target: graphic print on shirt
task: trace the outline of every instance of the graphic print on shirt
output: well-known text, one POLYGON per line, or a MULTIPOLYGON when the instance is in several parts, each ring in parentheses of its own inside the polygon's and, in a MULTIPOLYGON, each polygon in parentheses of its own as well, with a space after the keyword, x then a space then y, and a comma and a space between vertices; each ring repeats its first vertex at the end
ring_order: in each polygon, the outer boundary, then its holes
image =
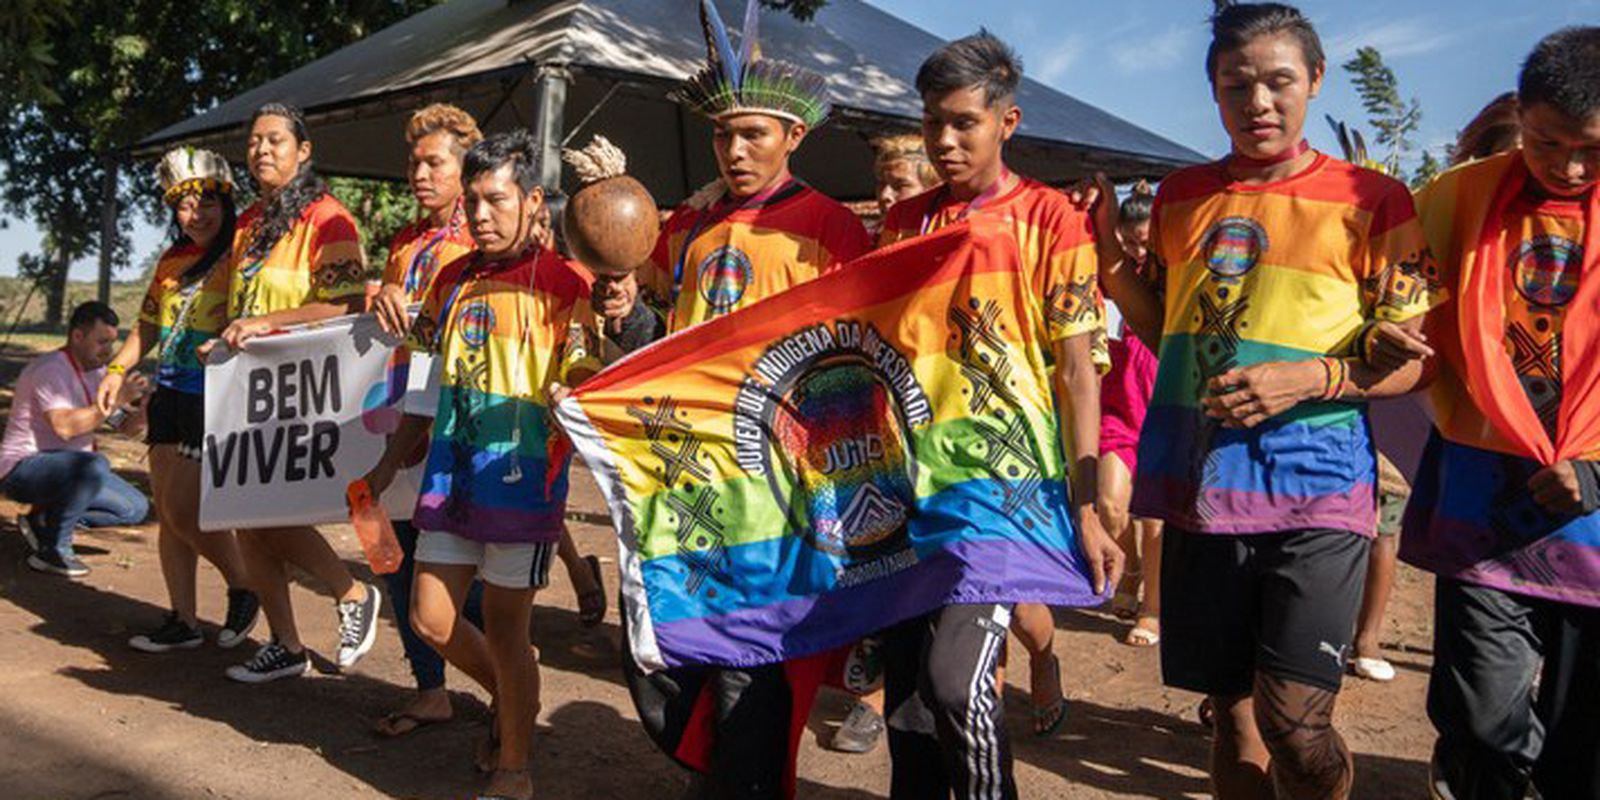
POLYGON ((1544 233, 1528 237, 1511 255, 1507 266, 1516 295, 1510 301, 1514 306, 1506 324, 1506 338, 1520 382, 1543 426, 1554 440, 1556 434, 1562 398, 1561 319, 1564 309, 1576 295, 1583 257, 1583 246, 1560 234, 1544 233))
POLYGON ((753 269, 750 257, 734 246, 722 246, 713 251, 698 266, 700 295, 709 308, 711 316, 718 316, 726 313, 736 307, 744 296, 753 276, 753 269))
MULTIPOLYGON (((1198 334, 1207 342, 1197 353, 1198 384, 1203 389, 1214 378, 1236 367, 1241 340, 1240 329, 1243 316, 1249 308, 1247 279, 1269 249, 1270 243, 1263 225, 1247 217, 1234 216, 1225 218, 1212 225, 1203 238, 1202 253, 1210 278, 1204 281, 1198 300, 1198 334)), ((1200 445, 1191 451, 1193 506, 1197 518, 1203 521, 1212 519, 1214 512, 1205 489, 1217 485, 1222 466, 1220 455, 1210 444, 1221 426, 1220 422, 1197 410, 1202 416, 1198 430, 1200 445)))

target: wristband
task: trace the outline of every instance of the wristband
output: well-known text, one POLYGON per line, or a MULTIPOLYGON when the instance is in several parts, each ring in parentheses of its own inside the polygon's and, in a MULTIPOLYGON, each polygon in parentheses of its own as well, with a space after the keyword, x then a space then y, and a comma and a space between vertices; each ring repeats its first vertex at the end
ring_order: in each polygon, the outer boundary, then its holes
POLYGON ((124 375, 128 371, 126 367, 120 364, 112 363, 107 366, 106 369, 108 375, 124 375))
POLYGON ((1572 464, 1579 484, 1580 493, 1581 513, 1590 514, 1600 509, 1600 461, 1573 460, 1572 464))

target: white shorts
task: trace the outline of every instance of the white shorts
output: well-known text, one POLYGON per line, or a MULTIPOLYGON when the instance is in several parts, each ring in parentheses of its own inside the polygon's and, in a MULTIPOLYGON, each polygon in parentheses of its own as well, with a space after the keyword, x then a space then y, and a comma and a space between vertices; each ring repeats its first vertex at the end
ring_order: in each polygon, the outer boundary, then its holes
POLYGON ((421 530, 418 535, 415 556, 416 562, 440 565, 468 565, 477 567, 479 575, 485 583, 501 588, 516 589, 542 589, 548 585, 551 565, 556 556, 558 543, 487 543, 474 541, 448 532, 421 530))

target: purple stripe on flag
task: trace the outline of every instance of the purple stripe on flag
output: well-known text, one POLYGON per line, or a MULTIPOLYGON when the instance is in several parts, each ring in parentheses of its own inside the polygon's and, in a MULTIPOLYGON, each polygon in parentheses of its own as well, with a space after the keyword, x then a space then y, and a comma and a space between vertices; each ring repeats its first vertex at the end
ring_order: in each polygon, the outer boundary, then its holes
POLYGON ((656 639, 668 667, 707 664, 741 667, 773 663, 830 650, 853 642, 880 629, 946 605, 958 603, 1036 603, 1055 606, 1092 606, 1104 600, 1094 595, 1084 578, 1069 567, 1077 557, 1042 558, 1038 544, 996 539, 955 542, 903 572, 858 586, 839 588, 822 595, 801 598, 713 617, 680 620, 655 625, 656 639))

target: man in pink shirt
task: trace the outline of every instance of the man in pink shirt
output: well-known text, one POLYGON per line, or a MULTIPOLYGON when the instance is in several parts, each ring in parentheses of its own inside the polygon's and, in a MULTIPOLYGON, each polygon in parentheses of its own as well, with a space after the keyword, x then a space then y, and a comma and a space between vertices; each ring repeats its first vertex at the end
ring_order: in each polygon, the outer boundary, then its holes
POLYGON ((147 382, 137 374, 125 382, 117 400, 117 409, 109 415, 100 412, 94 398, 118 337, 118 316, 107 304, 87 301, 72 312, 66 346, 34 359, 18 378, 0 452, 0 494, 33 507, 18 519, 18 526, 34 552, 27 561, 34 570, 77 578, 88 574, 88 567, 75 557, 72 546, 73 531, 79 524, 89 527, 135 525, 145 521, 150 505, 142 493, 112 472, 106 458, 95 451, 94 431, 109 421, 118 428, 134 427, 142 418, 142 402, 147 382))

